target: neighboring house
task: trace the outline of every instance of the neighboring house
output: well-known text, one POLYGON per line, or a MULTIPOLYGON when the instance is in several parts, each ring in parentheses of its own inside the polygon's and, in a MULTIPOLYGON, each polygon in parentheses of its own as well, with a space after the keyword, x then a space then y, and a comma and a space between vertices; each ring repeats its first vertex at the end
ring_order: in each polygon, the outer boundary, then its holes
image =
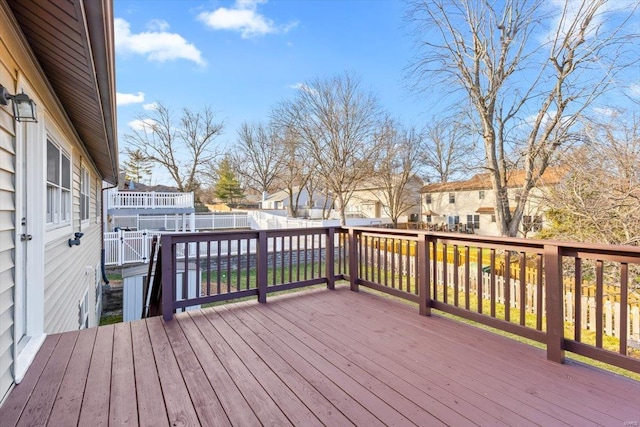
MULTIPOLYGON (((313 206, 311 206, 310 196, 308 190, 305 188, 294 187, 293 192, 293 200, 297 202, 298 216, 308 216, 311 209, 312 210, 317 210, 328 209, 331 202, 327 200, 324 193, 317 191, 315 192, 313 198, 313 206)), ((281 190, 267 196, 261 203, 261 209, 266 210, 289 210, 290 202, 290 198, 289 193, 285 190, 281 190)))
MULTIPOLYGON (((353 194, 347 205, 345 213, 349 216, 359 216, 367 218, 373 218, 390 219, 390 214, 388 196, 380 185, 371 182, 362 184, 353 194)), ((424 183, 420 178, 414 177, 405 185, 405 191, 399 204, 401 213, 398 219, 399 224, 418 220, 420 209, 420 192, 424 183)))
POLYGON ((103 182, 116 184, 118 177, 112 0, 23 1, 15 0, 0 0, 0 83, 10 95, 24 92, 37 106, 37 122, 15 121, 12 100, 0 106, 0 402, 14 384, 20 382, 46 335, 98 325, 101 307, 101 191, 103 182))
MULTIPOLYGON (((452 230, 460 223, 464 229, 472 230, 476 234, 491 236, 499 236, 494 207, 495 196, 492 187, 489 173, 474 175, 470 180, 441 183, 426 184, 422 189, 422 221, 428 224, 445 226, 452 230)), ((524 211, 521 232, 523 236, 530 235, 540 230, 544 222, 544 212, 547 208, 542 201, 542 188, 560 182, 561 174, 558 168, 549 168, 543 175, 536 188, 531 189, 524 211)), ((524 175, 523 171, 516 171, 509 177, 508 196, 512 210, 518 200, 523 181, 524 175)))

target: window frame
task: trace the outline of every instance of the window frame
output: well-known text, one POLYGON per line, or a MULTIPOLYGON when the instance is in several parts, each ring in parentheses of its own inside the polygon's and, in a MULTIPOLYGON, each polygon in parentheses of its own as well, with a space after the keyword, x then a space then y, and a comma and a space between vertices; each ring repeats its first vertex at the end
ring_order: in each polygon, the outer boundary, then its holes
POLYGON ((91 184, 91 181, 89 171, 86 167, 82 166, 80 169, 79 204, 80 202, 79 210, 80 220, 83 222, 89 221, 90 217, 91 184))
POLYGON ((46 206, 45 225, 50 229, 66 226, 71 224, 73 219, 73 202, 72 198, 73 184, 73 158, 68 150, 52 138, 46 137, 46 143, 45 188, 46 206), (56 150, 57 158, 55 165, 50 164, 51 159, 50 152, 50 147, 56 150), (65 159, 69 163, 65 172, 65 159), (51 174, 51 166, 54 166, 53 173, 55 177, 51 174), (66 172, 68 176, 64 176, 66 172), (64 186, 68 183, 68 187, 64 186))
POLYGON ((478 195, 480 200, 486 199, 485 198, 485 190, 479 190, 479 191, 478 195))
POLYGON ((454 200, 456 199, 455 194, 456 193, 452 192, 450 193, 449 194, 449 204, 455 204, 456 201, 454 200))
POLYGON ((470 228, 475 229, 479 229, 480 227, 480 215, 478 214, 467 214, 467 227, 470 228))
POLYGON ((430 193, 425 193, 425 204, 432 204, 432 194, 430 193))

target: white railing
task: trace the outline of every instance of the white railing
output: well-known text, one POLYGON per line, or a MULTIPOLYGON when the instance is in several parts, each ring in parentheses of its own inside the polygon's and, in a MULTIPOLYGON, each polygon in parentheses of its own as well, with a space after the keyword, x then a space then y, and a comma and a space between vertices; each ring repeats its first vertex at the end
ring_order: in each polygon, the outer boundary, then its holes
POLYGON ((123 191, 109 193, 107 199, 107 208, 153 209, 160 208, 194 208, 194 197, 193 192, 186 193, 164 192, 145 192, 123 191))
POLYGON ((239 213, 237 214, 190 214, 186 215, 182 214, 164 215, 116 215, 112 216, 109 227, 113 232, 117 229, 139 230, 178 231, 217 230, 226 229, 249 228, 249 221, 246 213, 239 213))
MULTIPOLYGON (((249 213, 251 228, 256 229, 278 229, 297 228, 334 227, 339 225, 340 221, 336 219, 322 220, 312 220, 297 218, 291 218, 284 216, 277 215, 263 211, 250 211, 249 213)), ((347 226, 379 226, 388 221, 388 219, 364 218, 347 218, 347 226)))
POLYGON ((160 236, 163 232, 182 231, 192 231, 190 222, 194 216, 197 230, 215 230, 245 228, 249 228, 249 221, 246 214, 239 214, 221 215, 207 214, 205 215, 194 215, 183 218, 183 221, 176 221, 174 215, 142 216, 113 217, 113 221, 119 230, 104 233, 105 265, 122 265, 149 262, 149 257, 152 239, 154 235, 160 236), (154 231, 150 227, 140 228, 140 224, 158 226, 154 231), (138 230, 127 230, 134 227, 138 230))

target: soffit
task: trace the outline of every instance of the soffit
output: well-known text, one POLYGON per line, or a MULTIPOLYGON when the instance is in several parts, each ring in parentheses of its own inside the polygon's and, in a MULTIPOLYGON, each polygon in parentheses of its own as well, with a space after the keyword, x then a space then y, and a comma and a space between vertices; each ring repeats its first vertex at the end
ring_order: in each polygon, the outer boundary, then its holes
POLYGON ((45 75, 81 140, 105 181, 117 183, 118 171, 115 95, 115 77, 113 31, 113 9, 112 0, 47 0, 31 1, 7 0, 11 9, 45 75))

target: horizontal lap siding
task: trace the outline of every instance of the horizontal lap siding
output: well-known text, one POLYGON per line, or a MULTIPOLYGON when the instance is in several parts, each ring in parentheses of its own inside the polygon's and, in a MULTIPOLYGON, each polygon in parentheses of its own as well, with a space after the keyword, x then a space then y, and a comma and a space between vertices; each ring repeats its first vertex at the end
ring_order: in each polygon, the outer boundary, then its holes
MULTIPOLYGON (((79 312, 79 305, 86 291, 89 290, 89 326, 95 326, 95 287, 96 267, 100 262, 101 238, 101 226, 95 222, 95 216, 90 216, 88 221, 82 221, 81 230, 84 235, 79 246, 68 246, 68 240, 72 238, 74 232, 80 231, 79 217, 80 213, 80 154, 74 149, 73 159, 72 194, 73 230, 68 236, 64 236, 48 243, 45 248, 45 332, 49 334, 78 329, 80 325, 79 312)), ((95 205, 95 173, 84 159, 82 165, 89 170, 91 186, 90 197, 90 205, 95 205)))
MULTIPOLYGON (((0 109, 0 403, 13 384, 12 372, 13 366, 13 310, 14 302, 13 298, 15 283, 15 267, 14 263, 15 253, 15 141, 13 136, 6 127, 12 124, 12 120, 8 112, 4 109, 0 109)), ((5 73, 1 73, 3 78, 5 73)))

